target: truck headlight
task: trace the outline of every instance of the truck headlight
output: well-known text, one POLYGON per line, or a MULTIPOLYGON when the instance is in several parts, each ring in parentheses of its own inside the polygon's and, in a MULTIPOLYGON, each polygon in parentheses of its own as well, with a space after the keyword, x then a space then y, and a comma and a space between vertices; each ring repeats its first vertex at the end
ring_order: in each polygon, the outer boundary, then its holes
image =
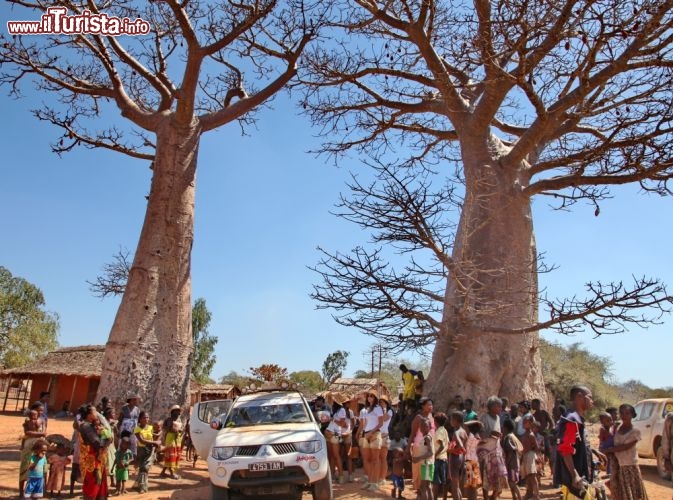
POLYGON ((213 447, 211 453, 212 457, 217 460, 227 460, 233 456, 237 447, 213 447))
POLYGON ((295 442, 294 444, 297 451, 304 454, 317 453, 322 449, 322 442, 319 440, 313 440, 311 441, 295 442))

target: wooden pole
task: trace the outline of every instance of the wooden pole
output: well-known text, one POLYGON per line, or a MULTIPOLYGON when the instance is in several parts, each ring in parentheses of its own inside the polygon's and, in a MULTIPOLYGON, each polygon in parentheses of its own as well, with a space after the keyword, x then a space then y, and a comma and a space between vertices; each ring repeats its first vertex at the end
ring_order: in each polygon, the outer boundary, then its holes
POLYGON ((9 392, 10 390, 12 379, 11 375, 10 374, 7 384, 7 388, 6 390, 5 397, 3 405, 3 413, 6 409, 6 406, 9 392))
MULTIPOLYGON (((22 410, 23 412, 26 408, 26 401, 29 400, 33 382, 32 376, 29 376, 29 378, 25 380, 26 384, 25 385, 25 389, 23 392, 23 405, 22 410)), ((22 386, 23 384, 24 380, 23 382, 22 380, 22 386)))
POLYGON ((77 383, 78 377, 76 374, 75 377, 73 384, 73 387, 71 393, 71 398, 70 398, 67 410, 69 412, 71 412, 71 408, 75 392, 75 390, 77 383))

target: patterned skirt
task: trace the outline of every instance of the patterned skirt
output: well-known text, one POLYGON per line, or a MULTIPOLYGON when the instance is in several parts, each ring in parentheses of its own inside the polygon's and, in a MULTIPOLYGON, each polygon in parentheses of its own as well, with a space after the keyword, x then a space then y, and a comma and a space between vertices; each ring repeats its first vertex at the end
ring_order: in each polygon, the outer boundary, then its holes
POLYGON ((467 460, 465 464, 465 469, 466 473, 465 477, 464 486, 466 488, 478 488, 482 486, 482 483, 480 469, 478 461, 467 460))
POLYGON ((649 500, 642 480, 641 472, 638 465, 623 466, 619 465, 610 480, 610 484, 612 491, 614 500, 649 500))

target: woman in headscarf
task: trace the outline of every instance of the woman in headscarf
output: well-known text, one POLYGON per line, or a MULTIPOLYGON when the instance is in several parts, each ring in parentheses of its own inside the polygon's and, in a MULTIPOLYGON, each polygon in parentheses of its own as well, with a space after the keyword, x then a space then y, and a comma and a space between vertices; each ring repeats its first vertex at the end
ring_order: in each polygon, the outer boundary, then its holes
POLYGON ((82 493, 85 500, 106 500, 108 496, 107 450, 112 438, 105 437, 109 431, 103 431, 95 406, 88 404, 80 407, 79 412, 81 422, 78 429, 79 433, 78 437, 80 446, 80 473, 83 479, 82 493))

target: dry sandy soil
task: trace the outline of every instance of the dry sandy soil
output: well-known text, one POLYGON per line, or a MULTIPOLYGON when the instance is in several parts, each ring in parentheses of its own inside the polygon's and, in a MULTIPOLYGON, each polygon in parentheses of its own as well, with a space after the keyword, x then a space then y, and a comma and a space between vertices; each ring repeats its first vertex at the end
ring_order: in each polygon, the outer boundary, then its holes
MULTIPOLYGON (((157 466, 150 475, 150 492, 142 495, 130 491, 124 498, 143 500, 206 500, 210 498, 207 471, 204 461, 199 460, 194 468, 185 462, 180 480, 158 479, 160 470, 157 466)), ((0 414, 0 499, 18 498, 18 481, 19 443, 23 418, 14 414, 0 414)), ((658 479, 653 461, 643 460, 640 465, 645 479, 649 500, 673 500, 673 490, 671 483, 658 479)), ((335 485, 335 499, 352 500, 366 498, 390 498, 388 488, 381 494, 360 494, 360 483, 342 485, 335 485)), ((49 433, 59 433, 69 437, 72 433, 71 420, 49 419, 49 433)), ((543 478, 543 498, 559 498, 551 487, 548 478, 543 478)), ((75 497, 71 497, 63 492, 61 498, 82 498, 77 487, 75 497)), ((406 498, 413 498, 412 492, 406 491, 406 498)), ((303 498, 310 499, 310 494, 305 494, 303 498)), ((502 498, 511 498, 508 494, 502 498)))

